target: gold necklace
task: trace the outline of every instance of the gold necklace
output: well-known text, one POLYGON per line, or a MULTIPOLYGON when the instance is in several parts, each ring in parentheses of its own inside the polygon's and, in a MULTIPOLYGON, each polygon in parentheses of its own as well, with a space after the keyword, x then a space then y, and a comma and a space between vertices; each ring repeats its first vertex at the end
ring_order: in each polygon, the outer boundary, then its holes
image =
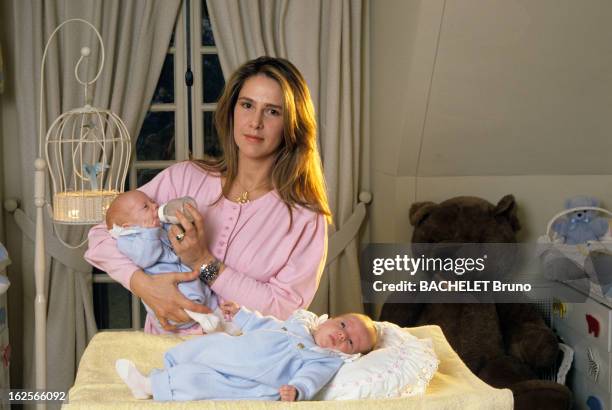
POLYGON ((264 181, 264 182, 250 189, 245 188, 245 186, 240 182, 238 178, 236 178, 236 181, 241 188, 245 189, 244 191, 235 198, 235 201, 240 204, 245 204, 250 202, 249 193, 267 185, 268 185, 268 181, 264 181))

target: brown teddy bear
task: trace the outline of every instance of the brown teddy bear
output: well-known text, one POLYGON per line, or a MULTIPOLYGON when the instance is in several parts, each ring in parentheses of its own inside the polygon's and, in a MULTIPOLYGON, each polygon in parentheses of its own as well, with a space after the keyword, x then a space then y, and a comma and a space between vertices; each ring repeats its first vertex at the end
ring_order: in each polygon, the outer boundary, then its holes
MULTIPOLYGON (((500 388, 510 388, 513 392, 516 409, 569 409, 571 404, 571 393, 566 386, 550 381, 537 379, 537 372, 553 365, 558 354, 558 344, 555 335, 532 305, 525 304, 433 304, 385 303, 380 318, 404 326, 435 324, 441 327, 450 344, 474 374, 492 386, 500 388)), ((478 197, 456 197, 437 204, 430 202, 414 203, 410 209, 410 222, 415 227, 411 243, 515 243, 520 224, 516 214, 516 203, 513 195, 505 195, 496 206, 478 197)))

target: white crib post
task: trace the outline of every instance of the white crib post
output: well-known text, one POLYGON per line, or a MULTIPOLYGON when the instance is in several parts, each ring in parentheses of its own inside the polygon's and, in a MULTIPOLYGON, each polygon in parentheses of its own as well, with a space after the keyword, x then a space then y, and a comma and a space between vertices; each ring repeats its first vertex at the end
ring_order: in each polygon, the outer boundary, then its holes
MULTIPOLYGON (((45 288, 45 248, 44 231, 43 208, 45 204, 45 183, 46 162, 41 158, 37 158, 34 163, 35 171, 35 184, 34 201, 36 208, 36 221, 35 252, 34 267, 36 292, 35 303, 35 352, 36 374, 36 388, 42 390, 46 389, 46 306, 47 302, 45 288)), ((46 407, 43 403, 36 406, 40 410, 46 407)))

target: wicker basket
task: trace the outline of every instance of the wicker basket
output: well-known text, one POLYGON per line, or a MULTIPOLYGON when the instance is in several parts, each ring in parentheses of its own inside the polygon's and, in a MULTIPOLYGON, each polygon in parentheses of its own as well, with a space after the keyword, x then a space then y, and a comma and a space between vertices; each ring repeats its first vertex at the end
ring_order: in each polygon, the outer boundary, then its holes
POLYGON ((53 196, 54 222, 62 224, 69 224, 98 223, 104 220, 106 211, 113 200, 119 193, 117 190, 99 190, 95 191, 59 192, 53 196))
POLYGON ((541 260, 544 276, 550 279, 566 282, 577 281, 593 282, 600 285, 604 295, 612 286, 612 239, 606 238, 601 240, 589 241, 583 244, 572 245, 563 243, 555 236, 552 230, 552 226, 557 219, 572 212, 583 210, 594 210, 612 217, 612 212, 598 207, 578 207, 565 210, 557 214, 549 221, 545 235, 541 236, 538 240, 539 254, 541 260))

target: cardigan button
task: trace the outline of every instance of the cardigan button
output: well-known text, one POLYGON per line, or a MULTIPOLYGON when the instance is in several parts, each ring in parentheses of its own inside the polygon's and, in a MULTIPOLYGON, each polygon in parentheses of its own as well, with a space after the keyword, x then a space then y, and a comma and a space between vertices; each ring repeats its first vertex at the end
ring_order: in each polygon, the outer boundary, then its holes
POLYGON ((280 328, 284 331, 287 331, 287 328, 286 327, 282 327, 280 328))
POLYGON ((300 349, 304 349, 305 346, 303 345, 305 344, 299 343, 298 342, 297 347, 300 349))

